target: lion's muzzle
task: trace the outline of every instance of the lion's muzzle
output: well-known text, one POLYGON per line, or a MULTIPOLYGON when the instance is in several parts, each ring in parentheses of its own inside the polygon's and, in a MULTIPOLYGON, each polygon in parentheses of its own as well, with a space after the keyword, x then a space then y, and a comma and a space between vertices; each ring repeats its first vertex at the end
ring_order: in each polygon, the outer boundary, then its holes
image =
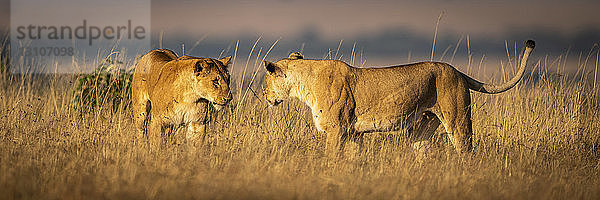
POLYGON ((273 100, 267 99, 268 104, 272 106, 276 106, 282 102, 282 100, 273 100))
POLYGON ((229 96, 223 97, 216 99, 215 100, 213 103, 216 104, 223 106, 224 106, 228 103, 233 99, 231 93, 230 93, 227 95, 229 96))

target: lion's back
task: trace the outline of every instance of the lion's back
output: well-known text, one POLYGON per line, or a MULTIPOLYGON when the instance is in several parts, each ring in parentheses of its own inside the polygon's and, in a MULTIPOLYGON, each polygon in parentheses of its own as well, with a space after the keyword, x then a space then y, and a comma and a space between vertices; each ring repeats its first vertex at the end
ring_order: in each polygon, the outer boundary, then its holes
POLYGON ((164 49, 156 49, 158 50, 153 50, 142 56, 136 65, 134 73, 134 77, 133 84, 137 85, 145 83, 152 83, 157 81, 157 76, 161 69, 166 63, 171 61, 177 59, 177 55, 170 50, 164 49))

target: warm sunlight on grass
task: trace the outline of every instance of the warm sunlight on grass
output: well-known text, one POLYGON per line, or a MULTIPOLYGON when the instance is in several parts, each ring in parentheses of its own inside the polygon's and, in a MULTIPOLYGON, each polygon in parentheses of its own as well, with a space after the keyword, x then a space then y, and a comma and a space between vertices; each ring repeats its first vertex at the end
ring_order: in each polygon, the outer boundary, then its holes
MULTIPOLYGON (((592 81, 573 76, 557 76, 549 71, 562 68, 561 62, 547 62, 530 59, 529 73, 534 75, 524 79, 516 88, 498 95, 472 94, 473 102, 474 156, 460 158, 441 132, 432 148, 423 154, 414 151, 402 133, 378 133, 367 135, 365 149, 360 155, 350 150, 331 167, 324 155, 324 135, 315 129, 307 106, 296 100, 288 101, 277 107, 267 107, 260 95, 261 73, 253 70, 262 68, 248 57, 249 62, 239 61, 236 67, 247 69, 244 83, 240 83, 241 74, 233 74, 234 101, 211 121, 208 138, 201 147, 192 151, 183 141, 169 144, 157 149, 149 149, 141 142, 137 141, 130 108, 126 106, 113 106, 111 102, 126 103, 125 101, 103 101, 93 109, 79 109, 88 105, 73 97, 76 81, 73 76, 16 75, 3 71, 0 76, 0 199, 281 199, 596 199, 600 198, 600 86, 594 86, 592 81)), ((594 68, 591 60, 586 69, 594 68)))

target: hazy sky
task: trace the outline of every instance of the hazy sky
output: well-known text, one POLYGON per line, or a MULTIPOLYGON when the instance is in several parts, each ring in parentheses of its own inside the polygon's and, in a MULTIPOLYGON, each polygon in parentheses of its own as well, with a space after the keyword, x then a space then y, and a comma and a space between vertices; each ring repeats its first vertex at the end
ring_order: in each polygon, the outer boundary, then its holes
MULTIPOLYGON (((347 55, 353 47, 353 43, 357 43, 357 50, 363 51, 372 60, 386 60, 374 64, 382 64, 392 60, 405 61, 410 54, 417 59, 428 58, 437 18, 443 12, 438 33, 437 55, 450 48, 463 38, 459 51, 465 52, 465 35, 470 37, 471 50, 475 56, 487 55, 487 58, 506 58, 505 41, 511 46, 520 45, 527 39, 535 39, 538 43, 535 56, 557 56, 569 49, 574 53, 587 51, 596 43, 600 42, 600 0, 572 1, 541 0, 475 1, 439 0, 409 1, 359 1, 355 0, 335 1, 315 0, 301 1, 289 0, 267 1, 225 1, 152 0, 151 15, 153 38, 153 47, 157 48, 158 34, 164 32, 163 47, 178 49, 184 44, 188 47, 186 53, 202 56, 218 56, 224 49, 226 54, 231 54, 232 45, 239 39, 239 55, 247 54, 254 42, 259 36, 263 38, 258 45, 267 49, 275 40, 281 39, 269 57, 273 59, 301 49, 309 56, 314 57, 325 55, 329 49, 336 49, 341 39, 345 41, 340 50, 347 55), (203 40, 197 48, 191 48, 197 40, 203 40)), ((6 25, 8 20, 8 0, 0 0, 0 25, 6 25)))
POLYGON ((437 18, 443 13, 439 26, 435 57, 439 58, 447 48, 452 51, 457 42, 463 38, 457 57, 466 58, 466 36, 470 37, 470 49, 474 58, 479 59, 483 56, 495 66, 506 57, 505 41, 513 52, 515 46, 522 48, 522 42, 528 39, 534 39, 539 43, 533 59, 547 55, 555 57, 566 52, 577 54, 588 51, 596 43, 600 43, 600 1, 543 1, 539 0, 527 1, 516 0, 500 1, 465 1, 443 0, 407 1, 296 1, 292 0, 270 1, 220 1, 212 2, 190 1, 171 1, 161 0, 152 2, 152 28, 155 33, 163 30, 165 37, 164 46, 178 49, 183 44, 190 46, 197 40, 203 39, 201 45, 191 53, 210 56, 218 55, 223 49, 231 48, 232 41, 240 40, 240 49, 245 50, 250 49, 257 37, 262 36, 263 40, 258 44, 267 47, 276 39, 281 39, 269 57, 276 58, 301 49, 311 57, 322 57, 330 49, 336 49, 341 39, 345 41, 340 52, 346 55, 350 54, 353 44, 370 59, 368 65, 382 65, 406 62, 411 55, 411 61, 429 59, 437 18))
POLYGON ((219 36, 236 35, 243 33, 255 33, 267 36, 287 37, 303 33, 304 29, 313 29, 322 36, 335 39, 379 32, 398 27, 409 29, 421 34, 432 34, 439 14, 444 12, 440 27, 440 32, 501 37, 519 29, 542 28, 555 31, 555 34, 573 34, 591 27, 600 27, 600 18, 599 14, 600 1, 456 1, 452 0, 422 1, 305 1, 284 0, 276 1, 216 1, 212 2, 196 1, 172 1, 158 0, 153 2, 153 30, 178 31, 185 31, 196 34, 211 33, 219 36))

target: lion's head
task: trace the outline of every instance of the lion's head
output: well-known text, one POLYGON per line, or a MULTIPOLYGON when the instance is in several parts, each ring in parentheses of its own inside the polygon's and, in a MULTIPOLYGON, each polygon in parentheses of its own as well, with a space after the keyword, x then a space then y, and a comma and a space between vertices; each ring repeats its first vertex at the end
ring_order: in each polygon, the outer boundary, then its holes
POLYGON ((276 106, 284 100, 288 98, 292 85, 286 74, 287 68, 287 61, 292 60, 303 59, 303 55, 299 52, 295 52, 290 54, 290 56, 275 63, 270 62, 266 60, 264 63, 266 71, 266 85, 263 89, 263 94, 268 103, 272 106, 276 106))
POLYGON ((212 104, 216 109, 220 109, 232 100, 232 96, 229 85, 230 81, 230 75, 227 69, 227 67, 230 61, 231 57, 227 57, 220 59, 202 58, 186 56, 183 56, 177 59, 178 65, 186 66, 182 69, 189 73, 182 73, 185 74, 192 74, 191 84, 190 85, 192 92, 191 96, 195 96, 195 102, 204 99, 212 103, 212 104))

